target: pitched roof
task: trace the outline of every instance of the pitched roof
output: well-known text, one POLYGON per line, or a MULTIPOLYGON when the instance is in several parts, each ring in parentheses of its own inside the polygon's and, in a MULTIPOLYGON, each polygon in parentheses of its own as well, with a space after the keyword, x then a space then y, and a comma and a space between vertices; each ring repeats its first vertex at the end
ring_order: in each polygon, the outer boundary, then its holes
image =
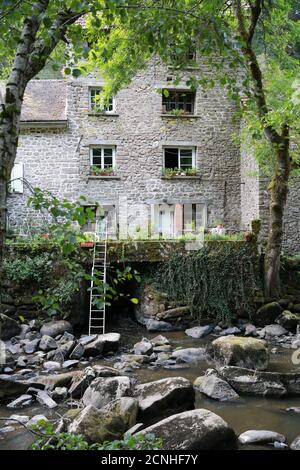
MULTIPOLYGON (((21 122, 50 122, 65 121, 67 120, 66 111, 66 92, 67 82, 64 80, 33 80, 28 83, 25 93, 21 114, 21 122)), ((0 96, 4 94, 5 88, 3 81, 0 85, 0 96)))

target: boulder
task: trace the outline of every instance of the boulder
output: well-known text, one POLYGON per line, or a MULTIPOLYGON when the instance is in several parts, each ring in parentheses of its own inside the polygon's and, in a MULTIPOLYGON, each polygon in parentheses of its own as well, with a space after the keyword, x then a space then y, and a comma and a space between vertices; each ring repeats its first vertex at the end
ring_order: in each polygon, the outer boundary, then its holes
POLYGON ((184 349, 179 349, 172 352, 172 358, 176 359, 176 362, 189 363, 196 362, 205 358, 206 353, 204 348, 186 348, 184 349))
POLYGON ((22 332, 21 327, 17 321, 3 314, 0 314, 0 340, 5 341, 9 340, 10 339, 15 336, 19 335, 22 332))
POLYGON ((300 407, 290 407, 286 409, 286 411, 291 412, 298 414, 300 414, 300 407))
POLYGON ((83 356, 85 352, 85 349, 83 345, 79 343, 80 344, 77 344, 71 353, 69 357, 71 359, 80 360, 83 356))
POLYGON ((250 336, 255 337, 257 336, 257 331, 256 327, 252 324, 247 324, 245 328, 245 329, 244 335, 246 336, 250 336))
POLYGON ((74 359, 71 359, 64 361, 62 365, 62 368, 67 369, 69 369, 77 366, 79 362, 78 360, 74 359))
POLYGON ((231 336, 223 336, 215 340, 208 346, 207 350, 210 356, 218 363, 222 365, 229 365, 261 370, 267 369, 269 358, 266 342, 262 340, 249 337, 239 337, 229 335, 231 336))
POLYGON ((270 444, 275 442, 279 442, 284 443, 286 440, 285 436, 276 432, 265 430, 249 430, 239 435, 238 440, 240 444, 270 444))
POLYGON ((139 420, 148 425, 153 423, 161 419, 179 412, 192 409, 194 409, 195 393, 189 380, 181 377, 175 377, 173 378, 167 378, 148 383, 137 385, 134 390, 134 395, 138 400, 140 409, 139 412, 139 420))
POLYGON ((85 350, 84 357, 94 357, 111 352, 115 352, 119 349, 120 333, 106 333, 108 334, 98 335, 94 341, 88 343, 84 346, 85 350))
POLYGON ((29 416, 24 415, 20 415, 14 414, 10 416, 5 423, 7 425, 14 424, 18 424, 18 422, 24 424, 28 423, 29 419, 30 419, 29 416))
POLYGON ((27 394, 23 394, 25 395, 22 395, 7 405, 7 408, 12 409, 22 408, 28 406, 29 406, 33 403, 33 399, 31 395, 27 394))
POLYGON ((71 372, 66 372, 57 374, 42 376, 40 376, 38 380, 39 380, 40 384, 43 384, 46 389, 49 390, 53 390, 57 387, 69 387, 74 377, 74 376, 78 375, 78 371, 69 371, 71 372))
POLYGON ((168 450, 181 450, 185 451, 190 450, 216 450, 236 448, 236 436, 234 432, 224 420, 213 412, 203 409, 197 409, 173 415, 141 431, 136 435, 142 435, 153 434, 158 438, 162 438, 163 449, 168 450))
POLYGON ((29 385, 25 383, 18 380, 15 380, 15 378, 7 375, 1 375, 0 378, 0 399, 5 398, 13 397, 25 393, 29 385))
POLYGON ((277 317, 276 322, 277 323, 285 329, 289 331, 295 332, 298 324, 300 323, 300 315, 296 313, 293 313, 288 310, 285 310, 277 317))
POLYGON ((168 331, 173 329, 172 325, 168 322, 151 319, 149 319, 146 323, 146 327, 148 331, 168 331))
POLYGON ((131 391, 131 383, 130 379, 126 376, 120 376, 116 377, 110 377, 106 378, 100 377, 94 380, 86 390, 83 396, 83 402, 85 406, 92 405, 97 408, 101 408, 113 400, 129 395, 131 391))
POLYGON ((38 348, 38 346, 40 341, 39 339, 35 339, 31 341, 30 341, 24 345, 24 352, 27 354, 33 354, 38 348))
POLYGON ((221 401, 235 400, 239 398, 239 396, 231 386, 224 380, 219 377, 216 371, 212 369, 208 369, 205 374, 205 376, 201 377, 201 381, 195 381, 194 386, 199 389, 199 391, 210 398, 221 401))
POLYGON ((48 351, 57 349, 58 345, 57 343, 51 336, 47 335, 43 335, 40 341, 39 349, 48 352, 48 351))
POLYGON ((198 326, 185 330, 185 334, 193 338, 199 339, 204 337, 208 335, 213 332, 214 328, 214 326, 212 325, 207 325, 203 326, 198 326))
POLYGON ((135 424, 138 407, 136 400, 130 398, 122 399, 111 403, 109 409, 99 409, 91 405, 88 406, 81 411, 70 425, 68 429, 69 433, 74 434, 83 434, 88 441, 93 443, 100 442, 107 440, 111 440, 120 439, 126 431, 128 429, 135 424))
POLYGON ((190 307, 186 306, 180 306, 182 307, 177 307, 170 309, 157 313, 156 318, 158 320, 175 320, 178 318, 186 316, 190 316, 190 307))
POLYGON ((44 369, 49 370, 47 371, 57 370, 61 368, 61 364, 59 362, 55 361, 45 361, 43 365, 44 369))
POLYGON ((300 373, 282 373, 272 372, 256 371, 249 369, 225 366, 219 369, 218 372, 222 378, 228 382, 238 393, 248 395, 259 395, 268 397, 270 396, 279 397, 287 395, 300 395, 300 373))
POLYGON ((38 402, 42 405, 48 407, 46 408, 52 409, 57 407, 57 403, 48 395, 48 393, 42 390, 39 390, 37 393, 36 398, 38 402))
POLYGON ((51 398, 54 400, 59 400, 66 399, 67 397, 68 391, 66 387, 56 387, 52 393, 52 394, 51 398))
POLYGON ((282 309, 279 303, 277 302, 272 302, 262 306, 253 316, 253 320, 256 325, 260 326, 264 326, 273 323, 278 316, 279 316, 282 311, 282 309))
POLYGON ((159 335, 157 336, 156 336, 150 340, 153 346, 154 347, 165 346, 169 346, 170 344, 169 340, 164 336, 163 335, 159 335))
POLYGON ((295 438, 291 444, 290 447, 291 450, 300 450, 300 436, 299 436, 295 438))
POLYGON ((53 351, 50 352, 51 356, 52 361, 64 362, 65 359, 67 359, 73 350, 76 344, 75 340, 71 340, 58 345, 58 348, 52 352, 53 351))
POLYGON ((152 343, 148 340, 144 338, 143 339, 143 340, 135 344, 133 348, 134 352, 134 354, 139 355, 146 355, 150 356, 152 354, 153 348, 152 343))
POLYGON ((48 418, 41 414, 37 414, 39 415, 35 415, 28 421, 27 426, 30 427, 39 423, 40 422, 48 422, 48 418))
POLYGON ((65 331, 71 333, 72 331, 72 325, 67 321, 63 320, 59 320, 57 321, 51 321, 44 324, 41 328, 40 332, 43 336, 44 335, 50 336, 54 338, 57 336, 62 335, 65 331))
POLYGON ((289 334, 288 333, 288 331, 280 325, 276 324, 273 324, 265 326, 261 331, 260 330, 259 336, 268 340, 271 340, 277 337, 278 337, 289 334))

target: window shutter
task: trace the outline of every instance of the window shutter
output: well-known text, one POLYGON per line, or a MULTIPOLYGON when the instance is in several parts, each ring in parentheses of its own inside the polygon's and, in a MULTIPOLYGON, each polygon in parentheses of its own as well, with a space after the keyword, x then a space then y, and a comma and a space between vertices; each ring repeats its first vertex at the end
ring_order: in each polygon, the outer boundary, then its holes
POLYGON ((23 193, 23 167, 24 167, 23 163, 15 163, 12 170, 11 176, 11 180, 10 191, 13 193, 23 193))

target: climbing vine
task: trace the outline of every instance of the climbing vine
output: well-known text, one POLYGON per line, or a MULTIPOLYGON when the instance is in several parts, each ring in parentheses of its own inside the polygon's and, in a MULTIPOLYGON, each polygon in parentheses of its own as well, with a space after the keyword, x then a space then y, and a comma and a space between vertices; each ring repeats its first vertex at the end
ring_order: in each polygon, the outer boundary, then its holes
POLYGON ((190 306, 191 311, 194 316, 200 318, 204 315, 219 321, 225 320, 229 321, 239 314, 251 317, 254 307, 254 298, 261 286, 259 263, 259 257, 250 244, 225 243, 221 242, 210 247, 206 245, 200 250, 180 254, 176 253, 170 256, 169 260, 161 264, 150 275, 157 289, 167 293, 170 299, 190 306))

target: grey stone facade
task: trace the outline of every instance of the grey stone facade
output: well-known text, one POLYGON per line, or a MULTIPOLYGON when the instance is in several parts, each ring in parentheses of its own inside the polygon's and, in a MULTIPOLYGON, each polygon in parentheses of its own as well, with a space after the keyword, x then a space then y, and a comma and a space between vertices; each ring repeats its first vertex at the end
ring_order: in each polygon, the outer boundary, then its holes
MULTIPOLYGON (((147 232, 155 217, 155 207, 161 204, 175 207, 175 219, 177 208, 183 204, 197 204, 202 207, 201 222, 210 228, 221 220, 229 231, 236 231, 245 228, 251 218, 260 217, 262 200, 257 177, 249 176, 254 165, 233 141, 232 135, 238 133, 240 124, 232 119, 236 108, 227 99, 223 90, 218 88, 205 91, 198 90, 195 99, 195 108, 193 116, 173 116, 162 114, 162 95, 157 90, 164 88, 186 89, 186 78, 195 74, 195 69, 186 72, 181 84, 175 87, 171 86, 172 70, 153 61, 147 69, 137 75, 130 85, 115 97, 115 107, 112 114, 92 114, 89 105, 89 88, 103 85, 102 79, 84 78, 66 82, 66 121, 62 118, 61 122, 31 122, 29 118, 22 126, 17 162, 24 163, 24 177, 31 185, 49 189, 58 196, 73 200, 82 195, 107 207, 114 208, 120 238, 134 235, 138 232, 147 232), (180 147, 193 147, 195 151, 195 163, 200 175, 167 179, 163 177, 163 152, 165 146, 180 147), (113 176, 90 176, 90 147, 102 145, 114 146, 116 167, 113 176)), ((34 216, 25 205, 30 192, 25 184, 23 194, 12 193, 8 201, 8 218, 11 226, 20 225, 34 216)), ((292 190, 290 195, 291 207, 297 206, 297 190, 292 190)), ((297 237, 291 241, 292 250, 299 249, 299 225, 297 237)))

